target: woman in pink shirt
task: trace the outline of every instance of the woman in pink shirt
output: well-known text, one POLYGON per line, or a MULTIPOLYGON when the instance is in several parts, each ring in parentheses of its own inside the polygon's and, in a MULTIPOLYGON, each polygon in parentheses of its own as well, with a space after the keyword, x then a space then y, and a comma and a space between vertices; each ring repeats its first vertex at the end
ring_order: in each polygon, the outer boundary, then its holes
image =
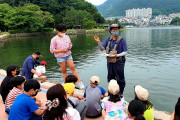
POLYGON ((69 36, 65 35, 65 34, 67 30, 66 26, 63 24, 59 24, 59 26, 58 24, 56 28, 57 32, 57 35, 51 39, 50 50, 51 53, 54 53, 55 56, 59 65, 60 65, 60 69, 61 68, 64 81, 65 81, 65 79, 67 75, 67 71, 66 64, 67 64, 69 68, 72 72, 78 79, 78 84, 81 90, 82 88, 83 90, 84 86, 82 82, 80 82, 79 76, 75 68, 71 54, 71 52, 72 44, 70 39, 69 36))

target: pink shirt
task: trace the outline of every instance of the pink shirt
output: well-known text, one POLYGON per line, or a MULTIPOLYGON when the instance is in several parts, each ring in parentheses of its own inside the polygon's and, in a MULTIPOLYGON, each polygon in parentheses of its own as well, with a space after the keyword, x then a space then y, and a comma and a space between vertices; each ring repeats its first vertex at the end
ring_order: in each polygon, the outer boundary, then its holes
POLYGON ((52 54, 53 52, 56 58, 60 58, 65 57, 71 55, 71 51, 64 52, 54 53, 55 50, 61 50, 65 48, 66 49, 67 49, 71 46, 69 45, 72 45, 71 41, 69 37, 70 36, 65 35, 65 36, 61 38, 56 35, 56 36, 51 39, 50 47, 50 51, 52 54))

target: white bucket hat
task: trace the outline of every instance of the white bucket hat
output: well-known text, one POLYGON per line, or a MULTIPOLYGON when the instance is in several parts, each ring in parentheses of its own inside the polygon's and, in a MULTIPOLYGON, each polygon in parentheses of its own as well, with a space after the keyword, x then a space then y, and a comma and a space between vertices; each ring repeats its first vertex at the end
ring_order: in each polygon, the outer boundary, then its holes
POLYGON ((109 83, 108 88, 109 93, 113 94, 114 95, 118 94, 120 90, 119 91, 119 86, 116 80, 112 79, 109 83))
POLYGON ((148 93, 147 89, 146 89, 139 85, 138 85, 136 86, 135 87, 135 92, 137 96, 139 99, 139 100, 144 101, 148 100, 149 93, 148 93))

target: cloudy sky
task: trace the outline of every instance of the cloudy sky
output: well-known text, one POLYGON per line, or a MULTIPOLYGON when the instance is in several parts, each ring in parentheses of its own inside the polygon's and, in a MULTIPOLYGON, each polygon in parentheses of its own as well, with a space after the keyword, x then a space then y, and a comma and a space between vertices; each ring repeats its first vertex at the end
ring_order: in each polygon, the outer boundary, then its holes
POLYGON ((107 0, 85 0, 95 5, 99 5, 105 2, 107 0))

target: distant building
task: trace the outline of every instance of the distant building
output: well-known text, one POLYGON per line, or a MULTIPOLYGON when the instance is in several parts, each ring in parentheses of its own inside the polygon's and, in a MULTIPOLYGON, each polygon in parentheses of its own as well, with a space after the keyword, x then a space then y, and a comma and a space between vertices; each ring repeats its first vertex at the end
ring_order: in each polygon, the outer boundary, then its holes
POLYGON ((121 19, 123 17, 109 17, 104 20, 110 20, 121 19))
POLYGON ((169 17, 176 18, 174 17, 179 17, 180 19, 180 12, 179 14, 175 14, 173 13, 174 14, 169 14, 169 17))
POLYGON ((152 8, 149 8, 145 9, 147 8, 138 9, 140 8, 136 9, 133 8, 133 9, 126 10, 126 18, 132 18, 132 17, 136 18, 141 17, 139 18, 144 17, 151 18, 152 16, 152 8))

